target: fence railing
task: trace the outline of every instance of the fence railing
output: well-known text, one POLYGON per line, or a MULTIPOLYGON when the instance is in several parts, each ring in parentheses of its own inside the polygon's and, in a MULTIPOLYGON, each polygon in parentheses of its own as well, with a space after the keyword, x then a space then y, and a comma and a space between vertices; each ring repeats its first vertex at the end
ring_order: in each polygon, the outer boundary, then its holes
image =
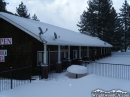
POLYGON ((89 74, 95 74, 107 77, 116 78, 130 80, 130 65, 120 64, 116 64, 104 63, 100 63, 94 62, 96 63, 89 64, 87 65, 88 73, 89 74))
POLYGON ((10 66, 10 70, 0 72, 0 92, 10 89, 12 89, 19 86, 29 83, 31 83, 31 73, 32 69, 31 71, 32 67, 31 69, 32 66, 26 66, 28 67, 17 68, 19 69, 14 69, 11 67, 10 66))

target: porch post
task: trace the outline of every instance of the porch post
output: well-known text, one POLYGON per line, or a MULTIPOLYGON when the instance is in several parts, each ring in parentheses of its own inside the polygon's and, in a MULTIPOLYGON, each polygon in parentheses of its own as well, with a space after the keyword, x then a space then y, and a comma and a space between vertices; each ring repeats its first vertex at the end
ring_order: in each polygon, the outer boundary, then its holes
POLYGON ((104 47, 104 57, 106 53, 105 52, 106 47, 104 47))
POLYGON ((108 49, 108 55, 110 53, 109 50, 109 46, 108 49))
POLYGON ((70 59, 70 46, 68 46, 68 59, 70 59))
POLYGON ((101 57, 101 47, 99 47, 99 60, 101 57))
POLYGON ((98 60, 99 58, 99 47, 97 47, 97 56, 96 54, 98 60))
POLYGON ((87 57, 89 57, 89 46, 87 46, 87 57))
POLYGON ((92 47, 92 61, 95 61, 95 47, 92 47))
POLYGON ((108 48, 108 57, 109 55, 109 46, 108 48))
POLYGON ((47 52, 46 54, 47 50, 47 46, 45 42, 44 44, 44 64, 48 63, 47 62, 46 57, 47 52))
POLYGON ((100 50, 101 50, 100 54, 101 52, 101 58, 102 56, 102 46, 100 50))
POLYGON ((81 46, 79 46, 79 59, 81 59, 81 46))
POLYGON ((110 48, 110 55, 112 55, 112 48, 110 48))
POLYGON ((107 57, 108 55, 108 46, 107 48, 107 57))
POLYGON ((58 45, 58 62, 59 64, 61 62, 60 58, 61 60, 60 51, 60 45, 58 45))

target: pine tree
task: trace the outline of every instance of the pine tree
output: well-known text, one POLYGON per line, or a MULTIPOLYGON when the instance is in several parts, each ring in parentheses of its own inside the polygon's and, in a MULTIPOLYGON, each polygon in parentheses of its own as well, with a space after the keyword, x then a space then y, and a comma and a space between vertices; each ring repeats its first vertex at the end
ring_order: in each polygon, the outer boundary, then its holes
POLYGON ((112 17, 110 22, 111 22, 110 30, 109 31, 114 33, 109 33, 111 34, 107 36, 110 36, 107 38, 109 38, 108 42, 113 45, 115 51, 116 50, 122 49, 122 35, 123 27, 122 27, 120 19, 119 19, 115 9, 113 8, 112 9, 111 15, 112 13, 113 17, 113 19, 112 17))
POLYGON ((110 0, 98 0, 98 4, 97 2, 98 7, 97 10, 98 8, 98 13, 97 20, 98 18, 97 23, 97 29, 98 37, 103 40, 108 42, 109 41, 108 36, 111 32, 112 34, 111 30, 112 32, 111 28, 112 30, 111 26, 112 27, 111 21, 112 17, 114 20, 114 17, 116 16, 112 15, 112 7, 113 9, 112 5, 112 1, 110 0))
POLYGON ((14 15, 12 12, 8 11, 7 10, 6 8, 7 4, 10 4, 4 1, 5 0, 0 0, 0 12, 3 12, 14 15))
POLYGON ((0 0, 0 12, 6 12, 6 7, 7 3, 5 2, 3 1, 5 0, 0 0))
POLYGON ((124 2, 121 9, 120 8, 121 13, 120 11, 119 15, 123 28, 123 32, 122 30, 123 35, 122 39, 123 37, 123 43, 125 51, 126 51, 126 48, 129 44, 130 46, 130 36, 129 38, 130 32, 130 6, 127 2, 127 0, 125 0, 125 4, 124 2))
POLYGON ((33 20, 40 21, 37 17, 35 13, 32 17, 33 20))
POLYGON ((78 30, 82 33, 86 34, 87 33, 88 33, 92 36, 96 36, 97 28, 97 14, 96 10, 97 12, 97 7, 93 4, 95 4, 95 2, 89 1, 88 4, 89 8, 86 9, 89 11, 85 11, 85 9, 83 13, 80 17, 81 21, 77 23, 80 23, 76 25, 81 28, 78 30))
POLYGON ((89 32, 90 34, 90 35, 99 37, 100 38, 104 40, 103 37, 104 37, 104 33, 103 31, 107 30, 106 28, 107 24, 110 19, 111 16, 110 13, 112 6, 112 1, 110 0, 89 0, 88 3, 89 8, 87 8, 87 11, 84 11, 80 18, 81 18, 81 21, 76 25, 80 27, 79 31, 82 33, 85 32, 89 32), (80 28, 83 27, 84 27, 84 29, 80 28))
MULTIPOLYGON (((87 12, 84 10, 83 14, 80 16, 81 21, 77 23, 80 23, 76 25, 79 27, 81 28, 79 29, 78 29, 81 33, 86 34, 90 34, 86 31, 88 31, 86 27, 87 25, 87 12)), ((88 27, 89 29, 89 26, 88 27)))
POLYGON ((24 2, 21 2, 21 5, 20 3, 18 9, 16 6, 16 11, 18 15, 18 16, 26 18, 30 18, 30 14, 27 13, 28 11, 26 7, 27 6, 22 3, 24 2))
POLYGON ((80 17, 80 22, 78 22, 77 26, 81 28, 78 30, 82 33, 89 33, 90 35, 98 37, 104 41, 105 41, 111 44, 115 45, 114 41, 115 42, 119 40, 120 42, 121 40, 121 38, 117 38, 116 35, 119 34, 120 34, 121 29, 119 29, 120 23, 116 12, 114 8, 113 6, 112 8, 112 1, 110 0, 89 0, 88 2, 88 6, 87 11, 84 11, 82 15, 80 17), (115 39, 116 37, 116 41, 115 41, 111 39, 115 39))

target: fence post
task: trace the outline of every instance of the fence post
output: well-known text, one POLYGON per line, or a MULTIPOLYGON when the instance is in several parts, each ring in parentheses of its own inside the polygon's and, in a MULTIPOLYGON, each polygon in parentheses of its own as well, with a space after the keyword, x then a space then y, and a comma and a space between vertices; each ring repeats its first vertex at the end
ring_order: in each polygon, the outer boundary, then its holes
POLYGON ((13 84, 12 81, 13 83, 12 78, 12 67, 10 67, 10 74, 11 86, 11 90, 13 87, 12 88, 13 84))
POLYGON ((32 64, 30 67, 30 82, 31 84, 31 80, 32 72, 32 64))

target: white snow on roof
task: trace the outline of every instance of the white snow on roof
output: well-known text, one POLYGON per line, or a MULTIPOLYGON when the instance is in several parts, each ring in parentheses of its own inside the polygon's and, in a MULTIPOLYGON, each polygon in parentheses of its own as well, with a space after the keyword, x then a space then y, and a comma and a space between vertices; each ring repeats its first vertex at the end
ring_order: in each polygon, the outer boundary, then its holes
POLYGON ((64 45, 81 46, 87 46, 104 47, 111 47, 113 46, 101 40, 91 36, 86 35, 79 33, 69 30, 62 28, 52 25, 37 21, 30 19, 23 18, 18 16, 13 15, 1 12, 0 13, 0 18, 1 18, 9 22, 19 28, 33 37, 39 40, 40 41, 41 41, 39 37, 39 32, 40 32, 38 28, 39 27, 41 27, 43 31, 47 28, 48 28, 48 31, 42 35, 42 38, 46 40, 47 42, 47 44, 52 45, 64 45), (55 40, 54 39, 54 32, 56 32, 57 36, 59 36, 61 37, 55 40))

